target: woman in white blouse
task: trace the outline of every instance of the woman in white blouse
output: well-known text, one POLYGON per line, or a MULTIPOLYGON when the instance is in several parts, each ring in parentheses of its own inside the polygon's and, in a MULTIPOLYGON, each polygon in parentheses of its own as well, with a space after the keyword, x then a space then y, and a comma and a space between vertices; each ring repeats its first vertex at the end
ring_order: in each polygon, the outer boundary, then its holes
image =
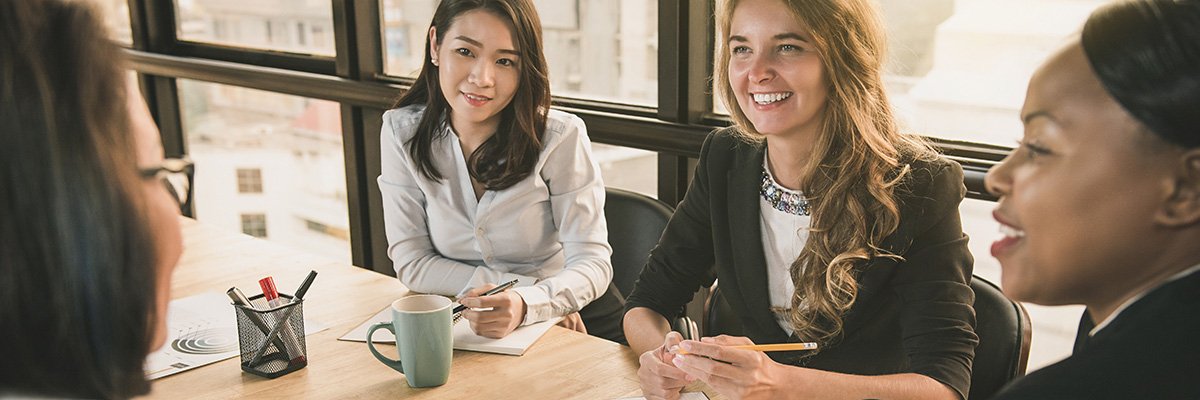
POLYGON ((400 281, 416 292, 463 296, 461 303, 472 308, 463 314, 478 335, 502 338, 518 327, 562 316, 562 326, 623 343, 620 321, 624 303, 612 284, 611 254, 603 212, 604 188, 582 120, 573 115, 551 109, 546 61, 542 53, 541 24, 530 0, 452 0, 439 3, 428 32, 427 51, 421 72, 412 87, 383 118, 380 188, 383 196, 389 254, 400 281), (495 295, 480 296, 485 290, 516 278, 519 287, 495 295))

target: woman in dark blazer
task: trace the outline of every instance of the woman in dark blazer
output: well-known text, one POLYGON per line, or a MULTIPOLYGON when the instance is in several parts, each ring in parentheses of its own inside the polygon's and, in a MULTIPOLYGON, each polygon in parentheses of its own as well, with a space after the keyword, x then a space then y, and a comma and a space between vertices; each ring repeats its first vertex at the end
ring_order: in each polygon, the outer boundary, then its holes
POLYGON ((1032 77, 1023 110, 1025 131, 1020 148, 987 174, 988 189, 1000 197, 995 213, 1005 237, 992 245, 991 253, 1001 262, 1003 290, 1012 298, 1044 305, 1085 304, 1073 355, 1014 382, 997 397, 1005 399, 1200 399, 1200 278, 1200 0, 1140 0, 1107 5, 1090 16, 1078 38, 1049 59, 1032 77))
POLYGON ((736 124, 713 133, 705 142, 693 181, 626 304, 625 331, 631 347, 641 355, 639 375, 646 397, 672 399, 689 380, 698 379, 730 398, 782 396, 880 398, 963 398, 967 392, 975 344, 971 263, 957 209, 965 193, 960 166, 937 156, 916 137, 897 132, 880 77, 882 37, 869 1, 820 1, 742 0, 721 3, 718 14, 721 41, 715 82, 736 124), (697 289, 710 284, 719 279, 723 295, 740 320, 745 337, 720 337, 681 342, 678 334, 668 332, 668 324, 697 289), (818 342, 817 352, 765 353, 726 347, 737 343, 818 342), (678 355, 677 345, 692 355, 678 355))

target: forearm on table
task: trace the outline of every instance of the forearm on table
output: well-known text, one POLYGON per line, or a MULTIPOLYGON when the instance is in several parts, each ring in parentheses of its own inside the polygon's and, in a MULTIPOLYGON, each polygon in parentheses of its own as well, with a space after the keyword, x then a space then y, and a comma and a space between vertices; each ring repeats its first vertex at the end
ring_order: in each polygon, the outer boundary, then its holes
POLYGON ((625 336, 632 350, 637 354, 641 354, 647 351, 657 348, 663 344, 665 335, 671 330, 669 321, 659 313, 651 309, 643 307, 636 307, 629 310, 624 316, 623 325, 625 336))

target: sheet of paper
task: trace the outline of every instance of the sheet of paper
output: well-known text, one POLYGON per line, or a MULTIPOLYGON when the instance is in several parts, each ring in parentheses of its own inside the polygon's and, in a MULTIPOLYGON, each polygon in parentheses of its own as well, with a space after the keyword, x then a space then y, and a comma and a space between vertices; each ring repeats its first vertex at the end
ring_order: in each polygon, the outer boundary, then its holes
MULTIPOLYGON (((536 341, 562 318, 555 318, 550 320, 518 328, 512 334, 500 339, 492 339, 478 336, 471 330, 468 322, 463 320, 454 325, 453 331, 454 349, 513 355, 521 355, 536 341)), ((367 331, 371 325, 380 322, 387 322, 391 320, 390 306, 385 308, 355 328, 343 335, 339 340, 365 342, 367 331)), ((376 343, 395 343, 395 338, 389 331, 381 329, 374 332, 370 340, 376 343)))
MULTIPOLYGON (((169 303, 167 314, 167 338, 162 348, 148 355, 144 368, 147 379, 153 380, 233 357, 239 355, 236 315, 227 294, 212 292, 174 300, 169 303)), ((325 324, 306 318, 304 323, 306 336, 329 328, 325 324)))
MULTIPOLYGON (((709 400, 709 397, 705 393, 701 392, 686 392, 681 394, 680 400, 709 400)), ((618 400, 644 400, 646 397, 632 397, 628 398, 616 399, 618 400)))

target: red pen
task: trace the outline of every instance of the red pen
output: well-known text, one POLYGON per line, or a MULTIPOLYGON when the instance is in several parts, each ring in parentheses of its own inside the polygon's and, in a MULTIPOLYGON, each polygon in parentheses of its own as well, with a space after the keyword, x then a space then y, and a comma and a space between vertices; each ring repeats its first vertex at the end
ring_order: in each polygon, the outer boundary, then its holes
POLYGON ((275 284, 272 277, 269 276, 258 281, 259 283, 265 299, 270 307, 274 308, 284 304, 284 300, 279 297, 275 284))

